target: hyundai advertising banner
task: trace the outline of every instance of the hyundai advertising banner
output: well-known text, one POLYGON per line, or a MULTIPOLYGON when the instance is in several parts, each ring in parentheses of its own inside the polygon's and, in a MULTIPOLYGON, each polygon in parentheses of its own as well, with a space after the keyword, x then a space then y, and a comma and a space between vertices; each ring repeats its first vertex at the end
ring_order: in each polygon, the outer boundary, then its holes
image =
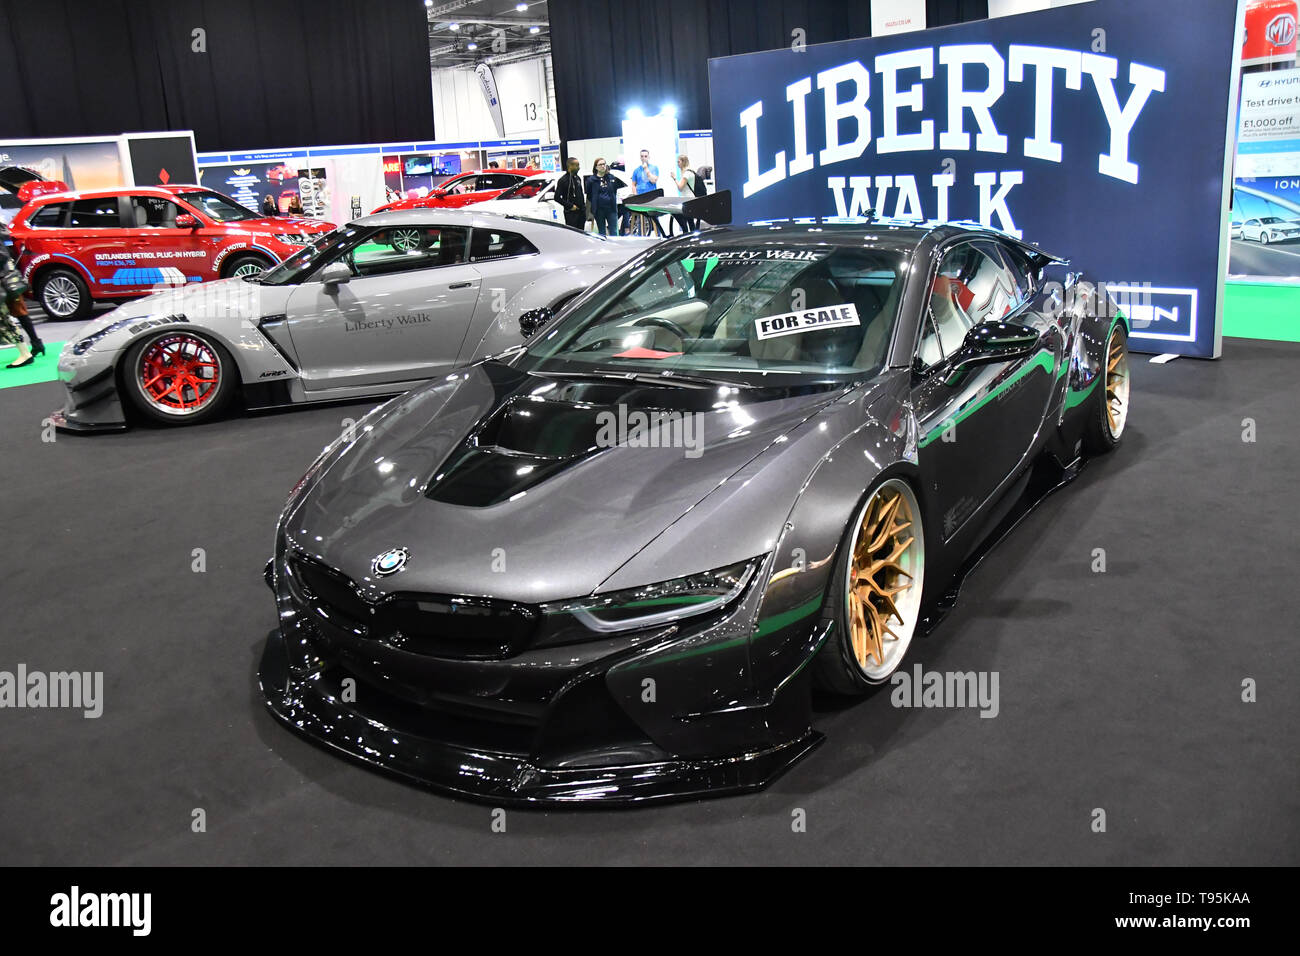
POLYGON ((1226 269, 1229 140, 1234 128, 1241 11, 1236 0, 1098 0, 1089 3, 905 34, 816 45, 710 60, 710 89, 718 188, 731 188, 736 222, 875 214, 880 217, 981 221, 1037 244, 1104 283, 1131 318, 1133 350, 1217 357, 1223 281, 1226 269))
POLYGON ((1300 279, 1300 69, 1279 69, 1276 65, 1267 72, 1250 72, 1243 75, 1232 210, 1230 275, 1270 279, 1300 279))

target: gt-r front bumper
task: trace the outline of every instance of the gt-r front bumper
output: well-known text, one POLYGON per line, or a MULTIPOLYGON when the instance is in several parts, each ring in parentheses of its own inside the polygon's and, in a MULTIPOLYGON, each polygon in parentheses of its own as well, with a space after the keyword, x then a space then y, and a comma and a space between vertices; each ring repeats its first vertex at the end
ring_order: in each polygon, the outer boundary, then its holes
POLYGON ((260 688, 273 715, 293 730, 333 750, 430 788, 501 804, 625 804, 763 789, 823 739, 811 728, 807 673, 794 675, 778 689, 757 692, 751 685, 746 637, 756 592, 723 619, 698 626, 550 647, 533 647, 496 659, 434 658, 336 626, 292 594, 282 562, 267 573, 280 609, 280 627, 269 635, 259 670, 260 688))
POLYGON ((114 366, 115 353, 89 351, 78 357, 66 349, 59 359, 58 370, 59 379, 67 392, 64 407, 52 413, 51 419, 57 429, 70 432, 90 432, 123 430, 127 428, 127 420, 118 390, 114 366))

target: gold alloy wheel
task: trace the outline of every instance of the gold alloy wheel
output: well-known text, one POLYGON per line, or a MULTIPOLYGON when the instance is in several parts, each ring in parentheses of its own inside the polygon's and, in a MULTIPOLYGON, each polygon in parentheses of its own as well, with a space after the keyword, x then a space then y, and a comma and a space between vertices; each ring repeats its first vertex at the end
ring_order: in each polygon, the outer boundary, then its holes
POLYGON ((923 536, 919 519, 919 508, 909 485, 894 478, 875 491, 860 514, 849 563, 846 591, 846 615, 853 655, 864 676, 873 681, 883 680, 897 667, 910 642, 919 613, 924 563, 923 536))
POLYGON ((1105 411, 1108 429, 1112 438, 1118 441, 1125 427, 1129 403, 1130 389, 1126 342, 1118 324, 1112 331, 1108 345, 1108 354, 1105 387, 1105 411))

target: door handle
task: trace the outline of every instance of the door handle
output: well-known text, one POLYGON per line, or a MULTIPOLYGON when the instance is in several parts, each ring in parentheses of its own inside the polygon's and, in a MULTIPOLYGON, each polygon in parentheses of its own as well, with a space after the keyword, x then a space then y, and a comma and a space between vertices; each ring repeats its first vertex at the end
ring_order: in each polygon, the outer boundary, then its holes
POLYGON ((472 286, 473 283, 470 281, 466 281, 468 282, 457 283, 449 285, 449 289, 453 290, 465 288, 472 286))

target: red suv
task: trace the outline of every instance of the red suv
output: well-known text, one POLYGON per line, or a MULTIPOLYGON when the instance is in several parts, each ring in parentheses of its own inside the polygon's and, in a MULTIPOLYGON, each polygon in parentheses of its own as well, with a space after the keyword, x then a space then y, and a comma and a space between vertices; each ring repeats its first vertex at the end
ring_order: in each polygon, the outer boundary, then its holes
POLYGON ((446 180, 433 189, 425 197, 402 200, 377 207, 373 212, 426 208, 450 208, 461 207, 496 198, 503 192, 540 171, 532 169, 507 170, 490 169, 462 173, 446 180))
POLYGON ((200 186, 175 185, 163 187, 126 187, 102 190, 48 193, 32 197, 15 216, 10 226, 19 269, 23 271, 32 292, 52 319, 74 319, 88 316, 94 301, 122 299, 151 293, 161 284, 174 285, 256 274, 292 255, 318 235, 335 229, 332 223, 300 217, 263 217, 223 195, 200 186))

